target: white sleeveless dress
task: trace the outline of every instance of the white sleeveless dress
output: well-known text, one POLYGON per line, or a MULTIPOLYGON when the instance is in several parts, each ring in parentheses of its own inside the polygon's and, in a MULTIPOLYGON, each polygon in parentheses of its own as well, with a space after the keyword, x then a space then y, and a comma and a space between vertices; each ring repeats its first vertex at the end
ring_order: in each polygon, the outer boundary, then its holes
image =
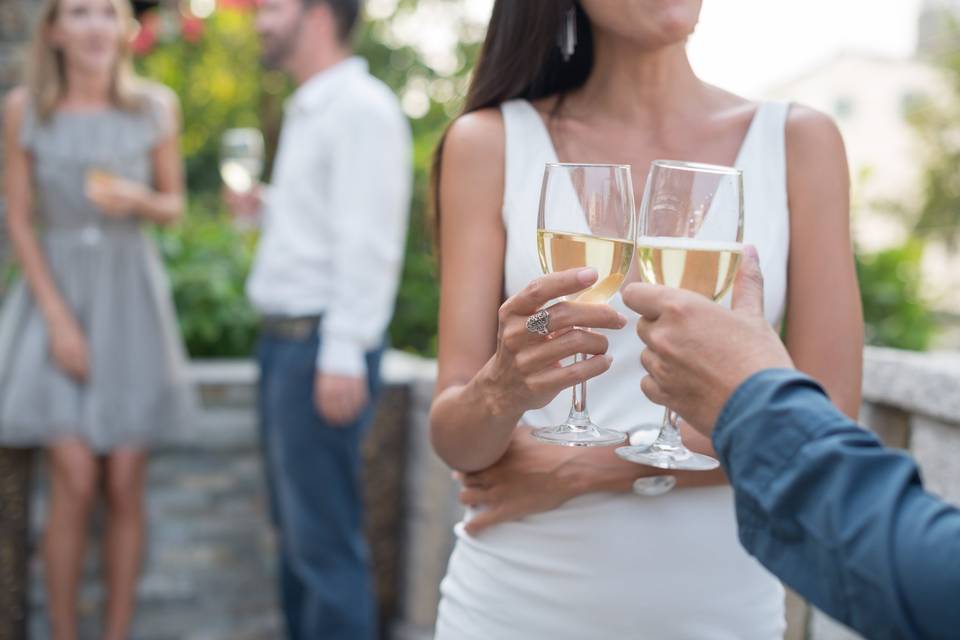
MULTIPOLYGON (((785 630, 783 590, 778 581, 744 551, 738 541, 732 492, 729 486, 676 490, 662 497, 646 498, 624 493, 595 493, 577 497, 555 510, 496 526, 473 539, 457 524, 457 542, 442 584, 436 640, 561 640, 682 639, 741 640, 782 638, 785 630)), ((745 242, 757 246, 765 279, 765 306, 768 322, 778 326, 784 313, 789 237, 784 130, 788 104, 764 102, 758 109, 735 163, 744 173, 745 209, 745 242)), ((536 252, 535 234, 539 191, 545 162, 558 161, 551 140, 539 114, 527 101, 515 100, 501 106, 506 133, 503 220, 507 234, 505 290, 508 297, 542 274, 536 252)), ((599 424, 624 430, 640 424, 659 424, 663 410, 641 395, 639 357, 642 345, 632 330, 607 332, 614 361, 609 371, 590 383, 590 412, 599 424)), ((535 426, 558 424, 568 414, 569 394, 563 393, 543 409, 527 412, 522 421, 535 426)), ((636 318, 617 294, 610 304, 629 318, 636 318)))

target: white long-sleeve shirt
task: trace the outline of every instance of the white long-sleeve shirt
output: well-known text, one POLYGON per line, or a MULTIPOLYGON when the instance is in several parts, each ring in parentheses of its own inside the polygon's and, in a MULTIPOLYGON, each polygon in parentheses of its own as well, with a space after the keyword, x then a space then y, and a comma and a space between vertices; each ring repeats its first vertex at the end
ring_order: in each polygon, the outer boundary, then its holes
POLYGON ((317 368, 326 373, 355 376, 366 375, 365 352, 379 345, 391 317, 403 259, 412 181, 410 128, 391 89, 369 74, 365 60, 352 57, 307 80, 287 102, 272 183, 265 201, 262 233, 247 287, 248 296, 259 313, 292 317, 323 314, 317 368))

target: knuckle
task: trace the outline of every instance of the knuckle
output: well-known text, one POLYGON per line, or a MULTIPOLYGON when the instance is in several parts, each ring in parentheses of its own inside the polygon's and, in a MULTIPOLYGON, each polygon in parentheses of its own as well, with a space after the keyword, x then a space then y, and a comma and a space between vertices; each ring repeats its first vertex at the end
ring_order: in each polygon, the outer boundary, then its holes
POLYGON ((609 347, 609 340, 606 335, 596 334, 590 334, 590 340, 593 344, 593 348, 590 353, 599 354, 606 353, 609 347))
POLYGON ((664 313, 673 316, 683 316, 686 312, 687 303, 680 298, 672 295, 663 305, 663 309, 664 313))
POLYGON ((550 391, 549 385, 545 382, 541 380, 533 379, 535 380, 525 380, 523 384, 526 395, 533 396, 539 396, 549 391, 550 391))
POLYGON ((530 282, 526 287, 524 291, 524 296, 536 300, 543 294, 543 280, 538 278, 530 282))
POLYGON ((641 352, 640 359, 640 363, 643 368, 648 371, 650 370, 652 365, 653 355, 649 349, 646 349, 641 352))
POLYGON ((498 312, 498 319, 501 326, 502 327, 507 324, 510 319, 512 315, 510 309, 511 302, 514 298, 510 298, 499 307, 498 312))
POLYGON ((503 329, 501 337, 501 345, 506 348, 507 351, 512 353, 516 351, 519 345, 520 335, 517 326, 508 326, 503 329))
POLYGON ((659 397, 658 390, 659 390, 652 377, 646 376, 641 379, 641 391, 651 400, 655 400, 659 397))
POLYGON ((533 367, 535 356, 528 351, 520 351, 514 358, 514 367, 521 372, 527 372, 533 367))
POLYGON ((662 330, 657 327, 651 327, 646 333, 644 340, 645 343, 651 350, 655 351, 659 350, 663 342, 662 330))

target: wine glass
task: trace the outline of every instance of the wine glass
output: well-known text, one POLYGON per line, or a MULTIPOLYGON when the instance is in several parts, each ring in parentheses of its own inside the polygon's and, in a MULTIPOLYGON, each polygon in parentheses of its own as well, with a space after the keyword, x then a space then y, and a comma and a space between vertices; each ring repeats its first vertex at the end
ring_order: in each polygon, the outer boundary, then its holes
MULTIPOLYGON (((641 278, 646 282, 694 291, 717 301, 721 300, 731 287, 742 256, 743 224, 744 218, 742 172, 733 167, 661 160, 656 160, 651 165, 641 203, 638 237, 636 243, 637 261, 641 278)), ((664 469, 710 470, 720 465, 714 458, 689 451, 682 443, 676 414, 666 408, 658 439, 648 447, 627 446, 616 449, 617 455, 626 460, 664 469)))
POLYGON ((221 138, 220 159, 220 172, 223 182, 232 190, 240 194, 248 193, 260 181, 264 160, 264 141, 261 132, 254 128, 235 128, 226 130, 221 138))
MULTIPOLYGON (((620 288, 630 268, 634 252, 635 222, 634 196, 629 165, 548 163, 545 168, 538 215, 537 243, 541 266, 545 274, 576 268, 593 267, 598 273, 597 283, 567 300, 598 304, 606 303, 620 288)), ((569 415, 563 424, 533 430, 533 436, 544 442, 569 446, 602 446, 621 444, 627 437, 622 431, 598 427, 589 416, 586 403, 586 381, 574 387, 572 405, 569 415)), ((586 356, 578 354, 574 361, 580 361, 586 356)))

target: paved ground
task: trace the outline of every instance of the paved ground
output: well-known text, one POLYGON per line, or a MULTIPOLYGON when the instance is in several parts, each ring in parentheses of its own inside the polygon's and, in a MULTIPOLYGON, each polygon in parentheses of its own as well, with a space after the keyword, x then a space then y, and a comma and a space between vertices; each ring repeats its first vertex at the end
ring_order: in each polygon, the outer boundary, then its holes
MULTIPOLYGON (((248 417, 236 420, 224 415, 220 441, 213 446, 167 449, 154 454, 149 467, 148 523, 150 537, 134 632, 133 640, 264 640, 280 637, 274 592, 272 538, 267 518, 260 463, 248 417)), ((82 640, 98 638, 102 589, 99 578, 96 522, 81 594, 82 640)), ((39 561, 32 560, 31 627, 33 640, 45 640, 48 636, 39 561)), ((34 545, 44 516, 45 489, 40 481, 34 494, 34 545)), ((37 477, 44 476, 42 465, 37 477)))

